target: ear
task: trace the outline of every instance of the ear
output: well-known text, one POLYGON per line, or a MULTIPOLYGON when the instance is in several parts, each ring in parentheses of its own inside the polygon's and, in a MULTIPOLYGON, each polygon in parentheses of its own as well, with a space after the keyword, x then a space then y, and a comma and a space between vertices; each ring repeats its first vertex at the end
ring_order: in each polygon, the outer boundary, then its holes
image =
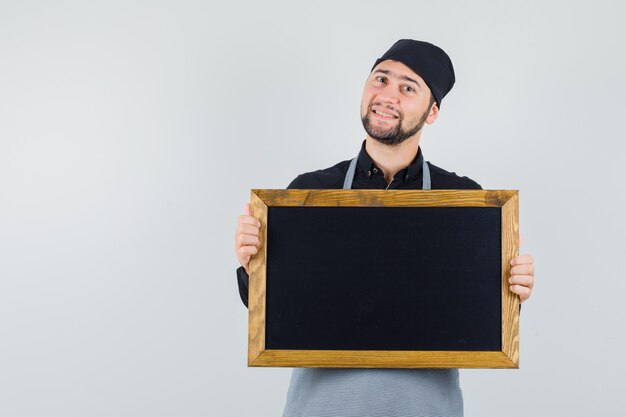
POLYGON ((438 106, 436 102, 433 102, 428 115, 425 121, 428 124, 433 124, 437 117, 438 116, 439 110, 438 106))

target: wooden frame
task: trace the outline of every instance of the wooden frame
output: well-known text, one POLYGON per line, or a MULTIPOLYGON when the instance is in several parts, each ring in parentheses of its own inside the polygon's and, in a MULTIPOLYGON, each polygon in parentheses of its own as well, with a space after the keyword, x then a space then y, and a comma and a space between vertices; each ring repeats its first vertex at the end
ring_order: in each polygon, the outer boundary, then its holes
POLYGON ((518 190, 267 190, 253 189, 251 193, 251 214, 261 220, 259 252, 250 260, 248 366, 321 367, 346 368, 519 368, 519 297, 509 290, 510 259, 518 255, 518 190), (400 351, 356 350, 275 350, 265 349, 265 314, 267 218, 268 206, 312 206, 327 207, 350 206, 391 207, 501 207, 502 255, 501 269, 502 289, 502 351, 400 351))

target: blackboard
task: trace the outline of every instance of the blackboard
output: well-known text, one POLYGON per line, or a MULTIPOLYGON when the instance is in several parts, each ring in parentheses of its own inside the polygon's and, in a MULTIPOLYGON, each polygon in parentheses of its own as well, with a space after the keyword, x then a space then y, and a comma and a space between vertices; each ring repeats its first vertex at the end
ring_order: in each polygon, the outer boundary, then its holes
POLYGON ((500 208, 452 207, 269 207, 268 222, 273 226, 268 231, 267 248, 266 349, 427 350, 501 350, 501 284, 500 279, 501 235, 500 208))
POLYGON ((481 190, 461 191, 420 191, 339 190, 280 190, 253 190, 253 203, 262 222, 262 251, 251 274, 249 360, 250 366, 477 367, 517 367, 517 318, 512 310, 516 302, 508 290, 505 261, 518 249, 514 241, 517 224, 517 192, 481 190))

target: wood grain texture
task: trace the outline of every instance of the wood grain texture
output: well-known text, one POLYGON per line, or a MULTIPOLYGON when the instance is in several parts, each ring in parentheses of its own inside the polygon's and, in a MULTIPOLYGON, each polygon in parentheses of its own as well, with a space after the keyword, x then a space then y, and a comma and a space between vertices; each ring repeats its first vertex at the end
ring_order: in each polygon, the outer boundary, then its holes
POLYGON ((518 217, 518 190, 282 190, 254 189, 251 193, 251 214, 261 221, 259 252, 251 259, 249 293, 249 332, 248 365, 255 366, 377 368, 519 368, 519 298, 509 290, 510 264, 511 258, 518 255, 519 248, 518 217), (365 207, 502 207, 502 256, 501 260, 502 284, 502 351, 350 351, 328 350, 265 350, 266 299, 267 223, 268 206, 365 207))
POLYGON ((519 228, 518 224, 519 202, 517 191, 503 206, 501 220, 502 228, 502 351, 519 367, 519 297, 509 290, 510 284, 509 280, 511 273, 511 267, 510 262, 512 258, 519 255, 519 228))
POLYGON ((310 367, 355 368, 516 368, 517 366, 507 355, 502 352, 450 351, 371 351, 325 350, 266 350, 253 362, 252 366, 310 367))
POLYGON ((501 207, 517 191, 502 190, 353 190, 277 190, 264 189, 252 191, 269 206, 307 206, 330 207, 342 206, 393 207, 501 207))
POLYGON ((268 207, 253 191, 251 194, 251 215, 260 220, 261 225, 259 233, 260 246, 256 255, 252 256, 249 265, 249 294, 248 298, 249 326, 248 361, 249 366, 265 349, 266 298, 266 270, 267 248, 267 221, 268 207))

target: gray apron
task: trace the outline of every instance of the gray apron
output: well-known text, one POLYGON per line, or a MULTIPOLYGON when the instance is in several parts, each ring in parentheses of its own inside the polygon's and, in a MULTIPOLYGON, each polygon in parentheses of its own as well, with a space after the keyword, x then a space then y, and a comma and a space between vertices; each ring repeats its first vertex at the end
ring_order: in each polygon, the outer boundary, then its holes
MULTIPOLYGON (((458 369, 334 369, 294 368, 287 396, 283 417, 332 417, 341 416, 382 417, 431 416, 463 417, 463 401, 458 369)), ((351 161, 344 183, 343 189, 351 189, 356 167, 357 157, 351 161)), ((431 181, 429 167, 424 159, 423 166, 423 190, 431 190, 431 181)))
MULTIPOLYGON (((351 189, 356 169, 357 162, 358 156, 351 160, 348 170, 345 177, 344 182, 343 189, 351 189)), ((423 171, 423 183, 422 190, 431 190, 431 179, 430 174, 429 167, 426 160, 424 158, 422 167, 423 171)))

